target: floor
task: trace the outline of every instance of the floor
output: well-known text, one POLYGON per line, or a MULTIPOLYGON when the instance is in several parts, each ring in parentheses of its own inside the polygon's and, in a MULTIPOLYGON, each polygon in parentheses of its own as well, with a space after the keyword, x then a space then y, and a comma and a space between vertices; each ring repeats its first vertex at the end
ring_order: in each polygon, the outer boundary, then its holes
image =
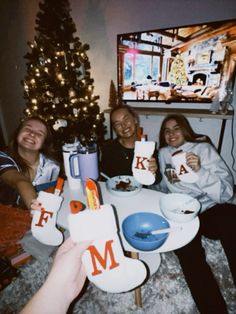
MULTIPOLYGON (((176 256, 171 251, 162 255, 162 261, 159 269, 148 281, 142 288, 142 294, 143 308, 137 308, 134 303, 134 291, 126 293, 116 294, 107 293, 102 291, 92 284, 89 283, 84 293, 71 307, 69 313, 87 314, 114 314, 160 314, 197 314, 198 312, 192 298, 185 281, 176 256)), ((43 263, 37 260, 33 261, 21 268, 21 275, 10 285, 0 292, 0 313, 9 314, 18 313, 27 301, 38 289, 46 277, 52 261, 51 256, 47 261, 43 263)), ((217 241, 203 239, 203 245, 205 246, 209 263, 213 269, 225 298, 228 306, 229 314, 235 314, 236 304, 236 290, 233 283, 225 256, 220 243, 217 241)))

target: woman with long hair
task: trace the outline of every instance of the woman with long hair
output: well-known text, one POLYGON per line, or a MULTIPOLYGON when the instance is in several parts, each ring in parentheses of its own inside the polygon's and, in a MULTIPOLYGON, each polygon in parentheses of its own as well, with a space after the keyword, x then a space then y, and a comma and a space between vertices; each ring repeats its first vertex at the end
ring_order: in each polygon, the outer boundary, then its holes
POLYGON ((235 285, 236 285, 236 244, 235 237, 236 205, 231 203, 233 195, 233 178, 229 169, 212 144, 204 137, 199 138, 199 135, 194 132, 185 116, 175 114, 166 116, 162 123, 160 131, 160 143, 159 156, 160 170, 163 176, 161 184, 161 189, 168 193, 184 193, 198 198, 201 204, 201 210, 199 215, 200 223, 200 228, 196 237, 187 245, 175 251, 179 259, 186 280, 199 311, 206 314, 211 313, 228 313, 226 304, 218 286, 217 282, 206 260, 205 251, 202 245, 201 240, 203 235, 212 239, 216 239, 220 240, 226 255, 235 285), (180 152, 186 153, 186 160, 183 161, 183 168, 185 164, 192 169, 196 179, 190 182, 183 180, 182 173, 176 168, 172 157, 180 152))
POLYGON ((0 203, 5 204, 9 204, 17 206, 21 206, 20 195, 24 204, 29 208, 31 200, 36 198, 36 191, 33 186, 37 187, 42 184, 54 181, 57 179, 60 170, 59 165, 53 158, 53 149, 51 132, 45 121, 38 117, 29 117, 22 121, 16 130, 6 152, 0 152, 0 203))

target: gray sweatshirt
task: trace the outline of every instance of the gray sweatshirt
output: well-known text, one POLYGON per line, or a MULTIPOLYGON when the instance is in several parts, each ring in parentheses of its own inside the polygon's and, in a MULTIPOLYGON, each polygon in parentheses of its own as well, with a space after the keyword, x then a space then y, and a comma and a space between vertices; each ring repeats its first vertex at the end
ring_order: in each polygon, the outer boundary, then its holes
POLYGON ((202 212, 218 203, 224 203, 229 202, 233 195, 233 178, 229 169, 214 147, 208 143, 193 143, 187 142, 177 149, 169 146, 161 148, 159 151, 159 158, 160 170, 163 176, 161 183, 154 188, 167 193, 184 193, 192 196, 193 197, 200 197, 199 200, 202 206, 200 211, 202 212), (178 176, 175 172, 175 168, 172 161, 172 154, 181 149, 184 152, 192 152, 200 157, 201 167, 197 173, 199 177, 197 181, 193 183, 188 183, 178 180, 178 176), (171 170, 172 172, 172 176, 177 179, 172 180, 168 179, 167 172, 171 170))

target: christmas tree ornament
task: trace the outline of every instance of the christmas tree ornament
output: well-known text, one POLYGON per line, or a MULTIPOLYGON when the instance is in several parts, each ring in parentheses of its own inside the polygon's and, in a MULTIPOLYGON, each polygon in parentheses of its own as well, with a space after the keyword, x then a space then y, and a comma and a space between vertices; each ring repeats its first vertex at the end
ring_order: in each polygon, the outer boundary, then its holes
POLYGON ((53 128, 56 132, 59 128, 63 127, 66 127, 67 125, 67 121, 64 119, 58 119, 58 121, 57 119, 53 125, 53 128))

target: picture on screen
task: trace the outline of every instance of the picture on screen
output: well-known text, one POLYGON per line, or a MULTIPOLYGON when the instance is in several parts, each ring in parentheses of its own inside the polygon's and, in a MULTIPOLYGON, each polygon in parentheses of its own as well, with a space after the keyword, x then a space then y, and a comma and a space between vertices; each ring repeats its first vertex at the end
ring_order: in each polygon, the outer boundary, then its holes
POLYGON ((123 101, 174 102, 199 102, 208 103, 213 101, 217 96, 219 100, 224 99, 228 86, 234 84, 236 56, 236 20, 228 20, 195 25, 133 33, 121 34, 117 35, 118 73, 118 88, 119 96, 123 101))

